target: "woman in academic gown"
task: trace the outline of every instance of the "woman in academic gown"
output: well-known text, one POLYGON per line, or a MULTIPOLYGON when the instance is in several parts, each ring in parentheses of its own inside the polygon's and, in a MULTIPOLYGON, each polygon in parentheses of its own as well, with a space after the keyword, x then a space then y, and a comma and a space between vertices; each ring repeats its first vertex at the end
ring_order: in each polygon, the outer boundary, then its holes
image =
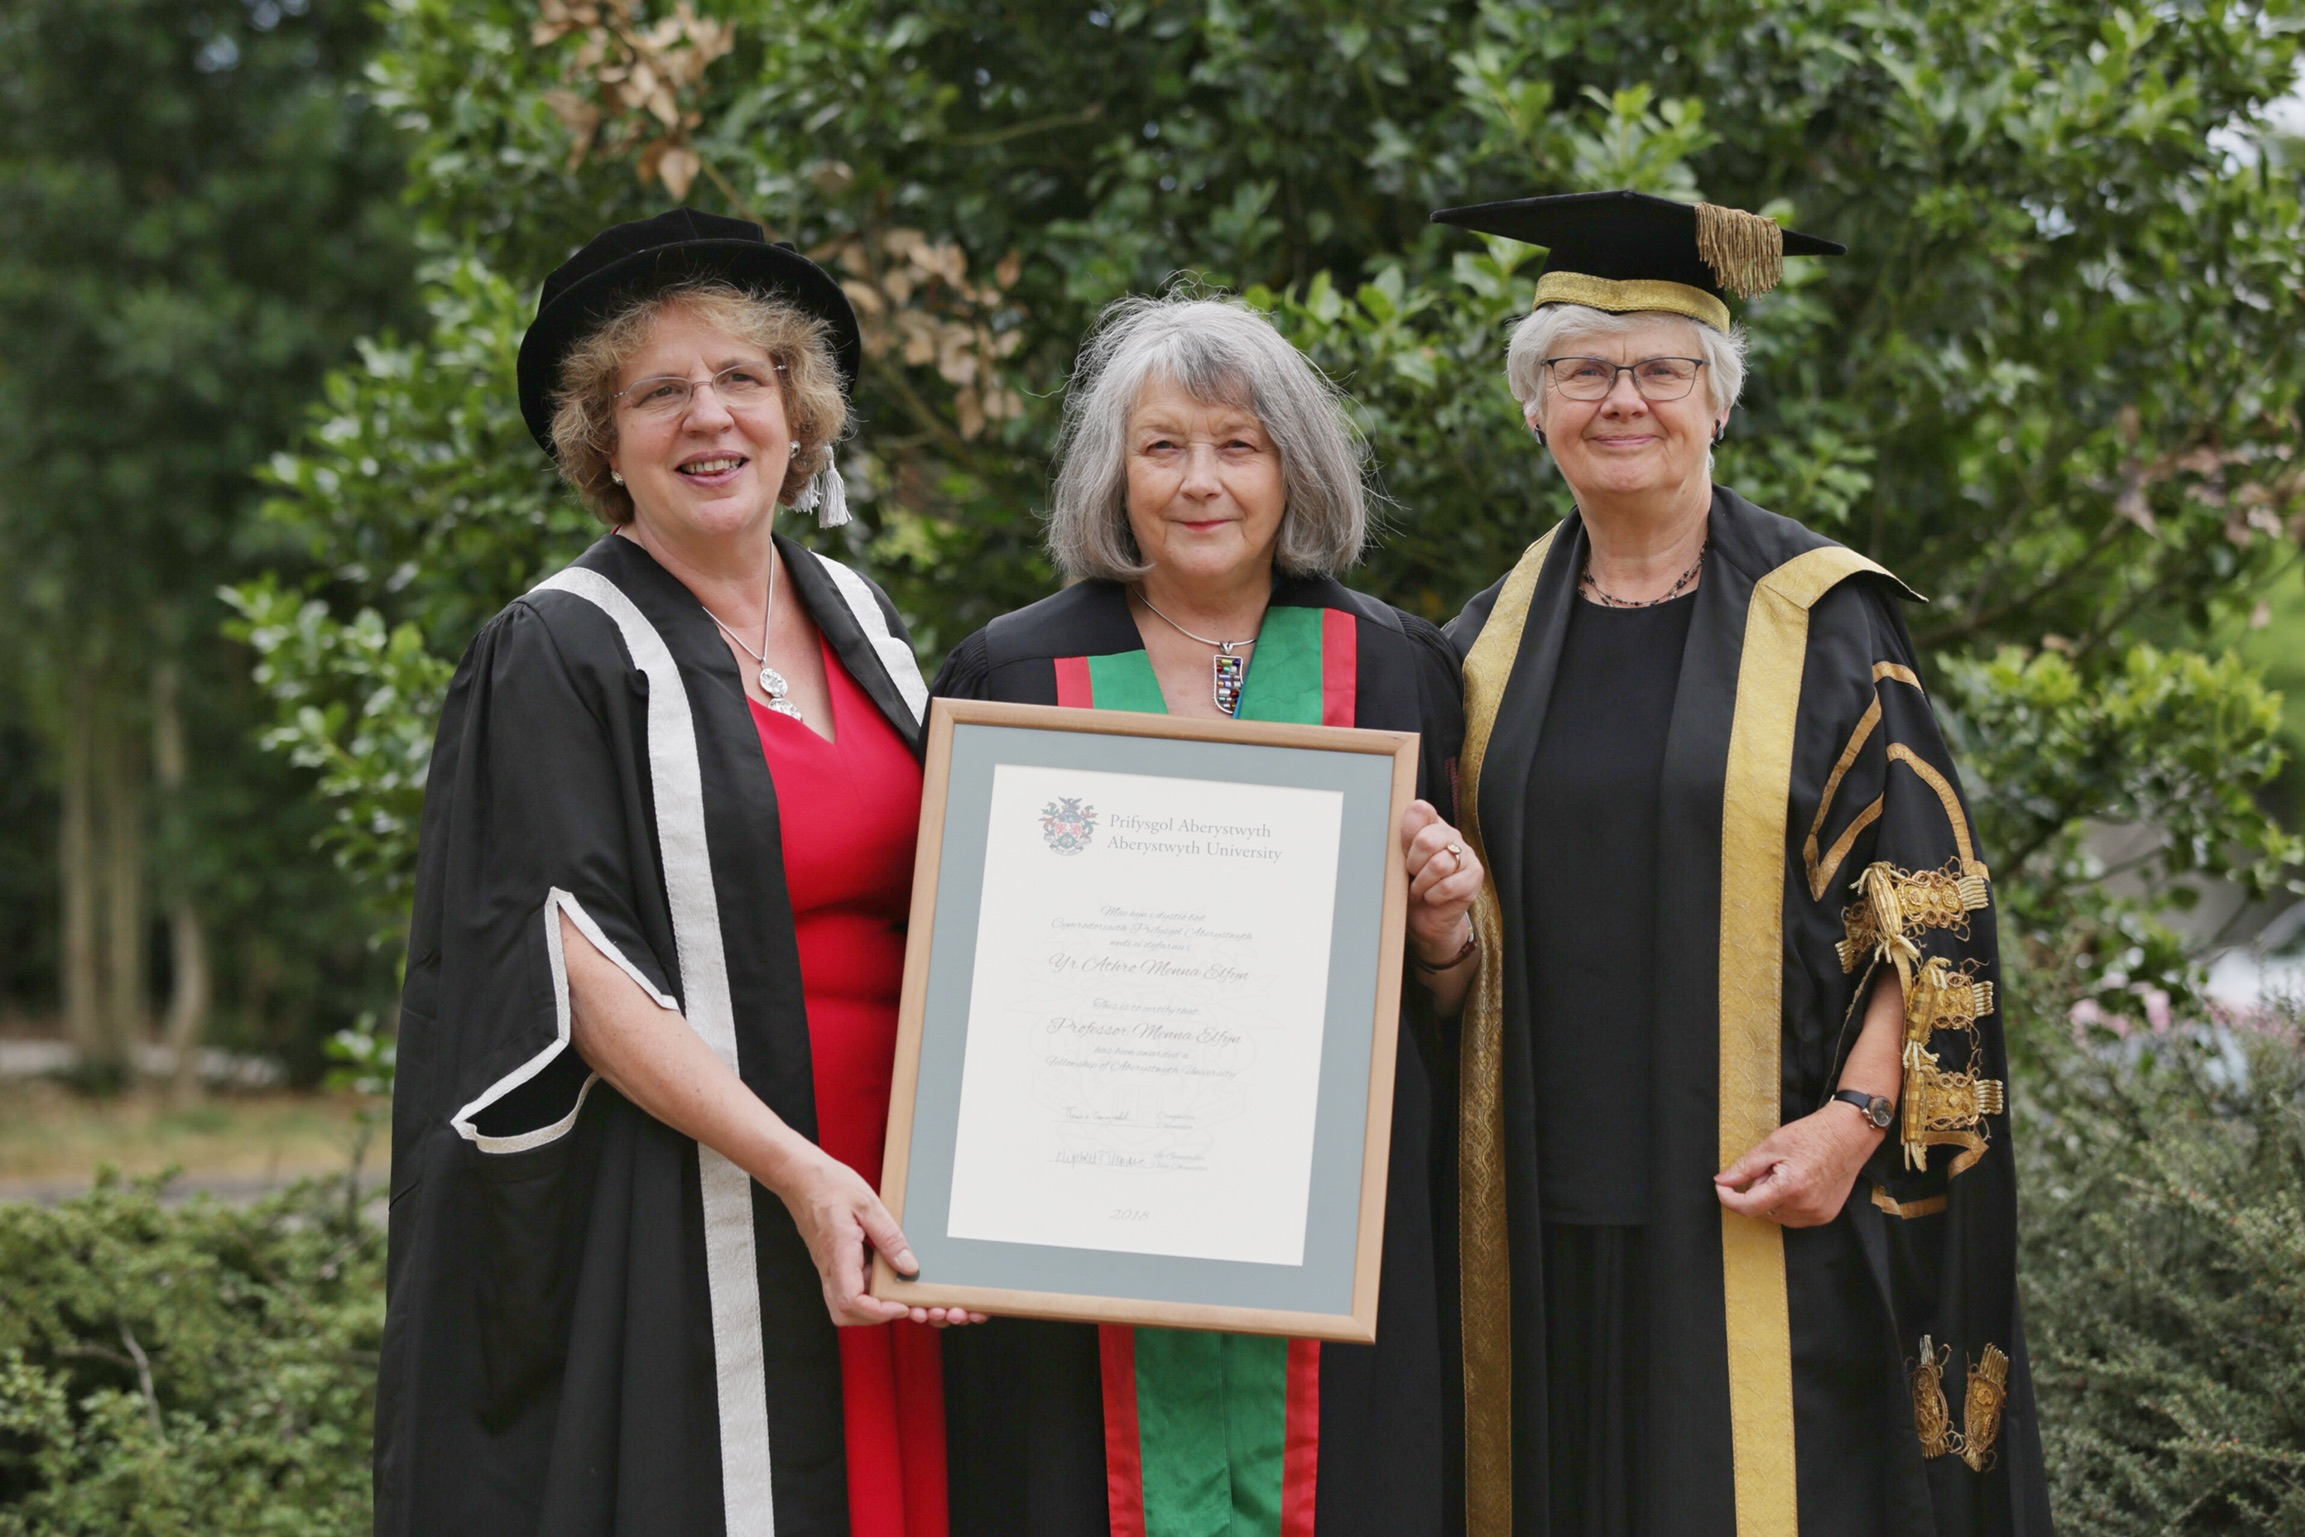
POLYGON ((1448 628, 1465 668, 1468 729, 1460 776, 1465 824, 1492 880, 1476 908, 1483 952, 1462 1025, 1459 1250, 1467 1515, 1473 1537, 1832 1537, 2047 1533, 2049 1513, 2015 1285, 2015 1214, 1991 884, 1899 610, 1909 592, 1875 563, 1711 483, 1711 458, 1743 382, 1742 344, 1723 298, 1772 286, 1785 256, 1843 249, 1737 211, 1613 192, 1444 210, 1435 219, 1552 248, 1506 370, 1529 425, 1575 495, 1577 508, 1448 628))
MULTIPOLYGON (((1434 997, 1453 1010, 1471 965, 1470 906, 1479 868, 1443 817, 1461 728, 1454 658, 1432 625, 1342 586, 1333 575, 1356 559, 1366 536, 1362 453, 1333 390, 1263 317, 1233 301, 1134 299, 1110 310, 1073 377, 1050 529, 1051 551, 1074 585, 979 631, 954 651, 935 688, 952 697, 1419 732, 1421 795, 1403 825, 1411 883, 1409 1006, 1429 1020, 1434 997)), ((946 1339, 955 1532, 963 1537, 1205 1537, 1212 1535, 1435 1537, 1445 1526, 1442 1363, 1432 1226, 1430 1034, 1411 1028, 1400 1035, 1376 1340, 1370 1347, 1184 1331, 1002 1320, 946 1339)))
POLYGON ((864 577, 771 533, 779 503, 847 516, 832 456, 858 360, 857 323, 834 281, 750 224, 684 210, 607 230, 551 276, 520 356, 521 406, 533 434, 612 532, 493 619, 473 642, 447 694, 430 769, 399 1041, 386 1328, 376 1413, 376 1530, 391 1537, 614 1534, 618 1537, 942 1537, 946 1531, 938 1310, 908 1310, 864 1294, 868 1245, 909 1267, 903 1239, 876 1196, 921 779, 917 755, 925 691, 894 609, 864 577))

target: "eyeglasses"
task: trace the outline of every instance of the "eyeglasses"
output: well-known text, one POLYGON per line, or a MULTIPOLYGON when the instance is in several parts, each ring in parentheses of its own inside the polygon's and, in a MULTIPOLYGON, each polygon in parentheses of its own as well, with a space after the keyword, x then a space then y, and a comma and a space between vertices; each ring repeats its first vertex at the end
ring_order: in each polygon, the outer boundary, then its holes
POLYGON ((1543 360, 1554 389, 1568 399, 1587 402, 1603 400, 1612 393, 1619 373, 1631 373, 1638 393, 1647 401, 1660 402, 1682 399, 1691 393, 1705 359, 1655 356, 1625 366, 1590 357, 1556 357, 1543 360))
POLYGON ((670 420, 685 415, 693 404, 696 391, 709 385, 723 406, 732 412, 759 408, 778 392, 774 376, 783 366, 769 362, 748 362, 731 365, 706 380, 698 381, 678 376, 654 376, 641 379, 611 398, 626 401, 633 412, 649 418, 670 420))

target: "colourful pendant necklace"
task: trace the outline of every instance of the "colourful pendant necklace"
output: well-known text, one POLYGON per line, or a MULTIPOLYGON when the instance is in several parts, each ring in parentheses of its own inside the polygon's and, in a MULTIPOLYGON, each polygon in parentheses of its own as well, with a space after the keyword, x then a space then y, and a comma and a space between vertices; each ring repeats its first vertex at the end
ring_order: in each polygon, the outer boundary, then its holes
POLYGON ((765 653, 769 646, 776 595, 776 571, 778 562, 772 557, 762 648, 757 653, 730 627, 707 607, 706 612, 731 640, 759 666, 758 680, 772 711, 796 719, 803 719, 802 711, 786 697, 791 689, 788 680, 767 661, 765 653))
POLYGON ((1196 642, 1214 648, 1216 653, 1212 659, 1212 698, 1217 708, 1227 716, 1236 715, 1244 685, 1248 659, 1239 652, 1255 647, 1256 639, 1221 641, 1199 635, 1179 624, 1160 610, 1140 591, 1136 595, 1146 608, 1179 633, 1196 642))
POLYGON ((1700 548, 1694 562, 1662 596, 1647 600, 1629 600, 1612 595, 1600 587, 1587 564, 1580 576, 1580 586, 1600 606, 1621 609, 1633 609, 1660 606, 1681 596, 1689 590, 1700 574, 1710 538, 1700 548))

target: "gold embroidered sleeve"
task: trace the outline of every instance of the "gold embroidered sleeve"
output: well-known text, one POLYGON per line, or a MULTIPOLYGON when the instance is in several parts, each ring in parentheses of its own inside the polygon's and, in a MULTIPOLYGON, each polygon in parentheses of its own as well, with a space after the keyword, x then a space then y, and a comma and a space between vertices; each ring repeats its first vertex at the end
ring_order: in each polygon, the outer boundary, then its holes
MULTIPOLYGON (((2005 1110, 2005 1084, 1986 1075, 1978 1022, 1995 1010, 1995 991, 1974 956, 1958 960, 1927 953, 1932 943, 1965 943, 1972 938, 1972 918, 1991 905, 1991 871, 1977 856, 1966 810, 1948 775, 1906 741, 1891 740, 1885 750, 1886 781, 1881 795, 1863 809, 1826 854, 1818 853, 1819 838, 1831 812, 1833 795, 1886 713, 1879 691, 1832 772, 1806 846, 1812 893, 1821 897, 1862 830, 1882 820, 1885 806, 1902 796, 1933 808, 1927 819, 1942 830, 1933 841, 1947 856, 1940 866, 1910 869, 1889 858, 1875 858, 1850 882, 1854 898, 1844 909, 1839 958, 1844 973, 1866 972, 1884 963, 1894 968, 1904 1000, 1905 1024, 1899 1139, 1907 1169, 1923 1169, 1931 1146, 1958 1148, 1947 1174, 1957 1177, 1984 1156, 1988 1146, 1987 1118, 2005 1110)), ((1921 690, 1917 676, 1901 665, 1884 662, 1873 668, 1876 690, 1921 690)))

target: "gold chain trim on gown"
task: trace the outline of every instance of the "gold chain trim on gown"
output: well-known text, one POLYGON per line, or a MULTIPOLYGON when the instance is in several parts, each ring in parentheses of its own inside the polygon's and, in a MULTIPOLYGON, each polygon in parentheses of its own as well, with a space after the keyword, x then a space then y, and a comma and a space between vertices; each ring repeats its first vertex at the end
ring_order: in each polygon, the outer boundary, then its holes
POLYGON ((1983 910, 1989 903, 1989 873, 1984 865, 1969 859, 1934 870, 1910 872, 1882 860, 1867 867, 1855 883, 1861 899, 1843 910, 1846 939, 1836 946, 1843 972, 1854 972, 1875 958, 1896 963, 1901 976, 1909 979, 1921 956, 1912 936, 1932 929, 1945 930, 1964 940, 1969 937, 1968 913, 1983 910))
POLYGON ((1951 1357, 1951 1347, 1936 1347, 1929 1335, 1921 1336, 1919 1362, 1912 1368, 1911 1381, 1917 1433, 1925 1458, 1935 1458, 1955 1452, 1960 1445, 1960 1437, 1952 1422, 1948 1403, 1943 1388, 1943 1372, 1951 1357))
POLYGON ((1965 1172, 1984 1156, 1988 1146, 1983 1120, 2006 1109, 2005 1084, 1981 1075, 1982 1049, 1974 1025, 1995 1006, 1991 984, 1976 980, 1974 961, 1956 972, 1944 958, 1923 958, 1914 936, 1932 928, 1968 938, 1968 915, 1989 904, 1988 871, 1973 858, 1964 825, 1956 823, 1961 854, 1938 871, 1909 872, 1883 861, 1867 867, 1856 883, 1862 898, 1843 911, 1847 938, 1837 947, 1844 972, 1886 959, 1899 975, 1906 1018, 1900 1140, 1907 1169, 1925 1168, 1928 1147, 1949 1144, 1961 1149, 1948 1168, 1948 1178, 1965 1172), (1969 1040, 1968 1072, 1947 1072, 1929 1044, 1938 1031, 1966 1033, 1969 1040))
POLYGON ((1973 1471, 1984 1473, 1993 1463, 1993 1446, 1999 1432, 2007 1394, 2008 1356, 1996 1346, 1987 1344, 1982 1360, 1971 1367, 1967 1382, 1962 1459, 1973 1471))
POLYGON ((1964 1425, 1955 1427, 1943 1386, 1943 1373, 1952 1356, 1951 1346, 1938 1346, 1925 1334, 1919 1341, 1919 1360, 1909 1364, 1917 1436, 1925 1458, 1956 1455, 1975 1472, 1984 1473, 1994 1464, 1993 1448, 1999 1434, 2007 1395, 2010 1360, 1998 1346, 1988 1343, 1980 1360, 1969 1364, 1964 1395, 1964 1425))
POLYGON ((1944 957, 1930 957, 1916 973, 1907 1006, 1907 1040, 1926 1044, 1936 1030, 1973 1030, 1977 1020, 1994 1012, 1996 990, 1991 982, 1977 980, 1978 962, 1966 959, 1958 970, 1944 957))

